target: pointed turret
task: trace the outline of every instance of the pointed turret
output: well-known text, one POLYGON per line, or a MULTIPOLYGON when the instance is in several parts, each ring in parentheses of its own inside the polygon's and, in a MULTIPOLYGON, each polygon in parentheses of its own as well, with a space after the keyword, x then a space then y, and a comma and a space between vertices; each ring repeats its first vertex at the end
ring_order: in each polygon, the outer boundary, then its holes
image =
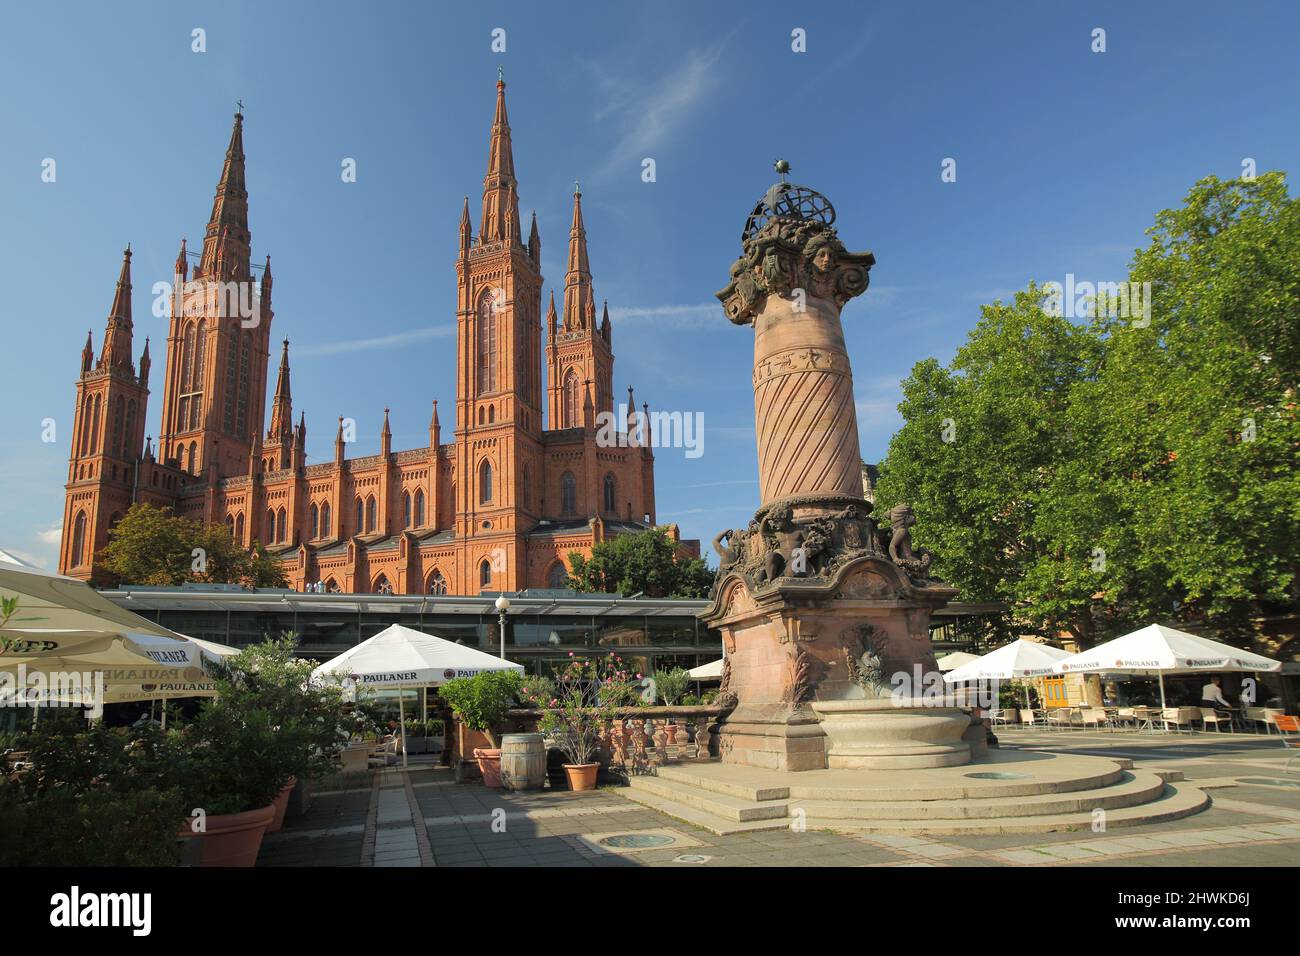
POLYGON ((603 306, 603 314, 600 329, 601 334, 607 344, 612 344, 612 328, 610 320, 607 300, 605 300, 603 306))
POLYGON ((121 269, 107 323, 98 367, 108 369, 119 368, 132 369, 131 344, 132 333, 131 282, 131 251, 129 245, 124 251, 121 269))
POLYGON ((338 419, 338 427, 335 440, 335 463, 340 466, 343 462, 346 443, 344 437, 344 419, 341 415, 338 419))
POLYGON ((290 381, 290 369, 288 355, 289 341, 286 337, 282 344, 282 354, 278 373, 270 426, 267 433, 267 441, 272 442, 279 442, 287 444, 291 436, 293 427, 292 418, 292 407, 290 381))
POLYGON ((531 228, 528 243, 528 249, 529 255, 533 262, 540 266, 540 238, 537 223, 536 211, 533 209, 531 228))
POLYGON ((550 292, 549 304, 546 319, 546 324, 548 331, 548 338, 553 341, 556 335, 558 318, 555 305, 553 288, 550 292))
POLYGON ((488 242, 509 238, 518 240, 518 201, 509 124, 506 111, 504 78, 498 78, 496 108, 491 132, 487 173, 484 180, 482 215, 479 234, 481 241, 488 242))
POLYGON ((269 308, 271 300, 273 283, 273 279, 269 253, 266 257, 260 285, 260 294, 261 304, 264 309, 269 308))
POLYGON ((432 414, 429 429, 429 443, 431 448, 437 449, 440 444, 440 423, 438 411, 438 404, 435 398, 432 404, 432 414))
POLYGON ((92 330, 88 329, 86 342, 83 348, 81 368, 83 375, 91 369, 94 361, 93 334, 92 330))
POLYGON ((295 433, 295 441, 299 448, 305 447, 306 434, 307 432, 305 422, 305 410, 300 413, 300 421, 295 433))
POLYGON ((189 271, 189 266, 186 240, 183 236, 177 258, 174 265, 174 272, 181 282, 183 282, 188 279, 189 271))
POLYGON ((245 184, 245 161, 242 133, 243 113, 236 113, 230 140, 226 151, 221 176, 217 186, 210 220, 206 230, 201 264, 196 274, 208 279, 241 281, 249 279, 250 235, 248 225, 248 196, 245 184))
POLYGON ((574 199, 565 290, 565 312, 563 326, 566 331, 590 326, 594 311, 594 304, 587 248, 587 242, 582 212, 580 187, 575 183, 574 199))
POLYGON ((389 420, 389 408, 384 408, 384 415, 383 426, 381 432, 381 455, 388 456, 391 452, 391 438, 392 438, 389 420))
POLYGON ((149 349, 149 339, 147 336, 139 363, 139 382, 142 387, 147 387, 149 374, 151 366, 151 361, 149 349))
POLYGON ((459 246, 462 256, 467 255, 472 242, 472 225, 470 217, 469 204, 468 196, 465 196, 463 205, 462 214, 459 225, 459 246))

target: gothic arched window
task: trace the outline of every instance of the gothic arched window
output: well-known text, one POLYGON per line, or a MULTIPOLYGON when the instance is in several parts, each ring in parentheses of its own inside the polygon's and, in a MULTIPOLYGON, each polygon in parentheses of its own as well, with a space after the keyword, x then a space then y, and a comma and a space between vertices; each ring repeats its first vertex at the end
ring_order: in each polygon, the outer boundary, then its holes
POLYGON ((248 423, 249 400, 252 376, 252 334, 247 332, 243 335, 240 350, 240 357, 238 387, 238 395, 235 419, 235 434, 240 437, 245 437, 249 434, 248 423))
POLYGON ((373 593, 382 594, 393 594, 393 587, 385 575, 381 574, 375 581, 372 589, 373 593))
POLYGON ((377 523, 376 519, 377 513, 376 501, 373 495, 367 498, 366 509, 366 528, 367 532, 371 532, 375 531, 377 523))
POLYGON ((480 585, 482 589, 490 586, 492 582, 492 570, 490 560, 484 559, 480 565, 480 585))
POLYGON ((244 517, 241 512, 236 518, 235 525, 235 538, 238 543, 242 545, 245 541, 244 534, 244 517))
POLYGON ((87 525, 87 518, 84 511, 80 511, 77 515, 74 524, 71 553, 71 567, 78 567, 83 563, 85 556, 85 548, 87 525))
POLYGON ((356 522, 354 534, 363 534, 365 531, 364 514, 364 502, 360 497, 356 497, 356 522))
POLYGON ((616 512, 616 486, 615 479, 612 473, 607 473, 604 479, 603 491, 604 511, 611 514, 616 512))
POLYGON ((476 340, 477 344, 477 384, 479 393, 488 393, 496 390, 497 343, 496 315, 494 309, 494 290, 487 290, 480 298, 478 307, 476 340))
POLYGON ((112 426, 109 450, 109 454, 117 456, 122 455, 123 441, 123 431, 125 412, 125 398, 119 395, 113 407, 112 418, 112 426))
POLYGON ((571 472, 566 471, 561 478, 561 514, 566 516, 576 514, 576 480, 571 472))
POLYGON ((447 582, 441 571, 435 569, 428 581, 427 589, 427 593, 435 595, 445 595, 447 592, 447 582))
POLYGON ((263 538, 264 543, 272 545, 275 541, 275 532, 276 518, 273 510, 268 509, 265 518, 265 524, 263 538))
POLYGON ((479 470, 479 479, 480 503, 484 504, 489 503, 493 500, 493 474, 492 467, 489 461, 485 460, 481 463, 479 470))
POLYGON ((522 470, 521 481, 521 505, 524 507, 530 507, 531 491, 530 474, 528 466, 524 465, 522 470))
POLYGON ((226 433, 234 435, 238 434, 235 417, 238 387, 239 363, 239 338, 236 333, 230 337, 227 350, 223 405, 223 428, 226 433))
POLYGON ((414 498, 414 519, 415 527, 424 527, 425 523, 425 497, 422 489, 417 489, 414 498))
POLYGON ((580 421, 579 385, 578 376, 572 368, 565 373, 562 392, 562 428, 578 427, 580 421))
POLYGON ((327 538, 331 536, 331 507, 328 502, 324 502, 321 506, 320 533, 320 537, 327 538))
POLYGON ((409 492, 403 491, 403 498, 404 522, 404 528, 408 529, 412 527, 412 520, 413 516, 412 509, 412 500, 409 492))
POLYGON ((123 442, 121 451, 124 456, 136 457, 140 451, 138 446, 133 447, 134 439, 136 412, 136 401, 132 399, 127 402, 123 442))
POLYGON ((277 515, 277 543, 283 543, 287 541, 287 532, 286 513, 284 508, 279 508, 277 515))
POLYGON ((309 516, 309 522, 310 540, 315 540, 319 537, 320 525, 320 515, 318 506, 313 502, 310 507, 309 516))

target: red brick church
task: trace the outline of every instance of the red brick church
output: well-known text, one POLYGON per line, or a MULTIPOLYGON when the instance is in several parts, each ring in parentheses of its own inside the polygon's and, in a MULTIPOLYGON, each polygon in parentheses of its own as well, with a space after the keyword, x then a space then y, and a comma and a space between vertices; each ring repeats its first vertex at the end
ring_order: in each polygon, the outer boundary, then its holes
MULTIPOLYGON (((339 418, 332 461, 307 464, 305 414, 293 420, 288 339, 281 344, 269 424, 263 431, 273 324, 271 265, 252 265, 241 114, 236 115, 201 252, 192 271, 184 240, 180 246, 166 349, 161 428, 156 446, 144 433, 151 364, 147 339, 137 362, 133 354, 130 250, 126 250, 98 358, 89 333, 82 353, 59 563, 61 573, 89 580, 111 527, 137 501, 209 523, 222 523, 246 547, 260 541, 281 560, 293 587, 349 592, 462 594, 563 585, 566 556, 613 535, 643 530, 655 521, 654 458, 648 445, 597 443, 599 412, 614 413, 612 330, 607 308, 597 317, 580 193, 575 191, 561 313, 551 292, 545 317, 536 215, 524 241, 503 82, 498 83, 478 232, 474 231, 467 198, 459 226, 455 430, 445 444, 437 402, 433 401, 427 446, 393 451, 387 409, 376 455, 348 458, 345 419, 339 418)), ((627 431, 636 432, 636 410, 629 391, 627 431)))

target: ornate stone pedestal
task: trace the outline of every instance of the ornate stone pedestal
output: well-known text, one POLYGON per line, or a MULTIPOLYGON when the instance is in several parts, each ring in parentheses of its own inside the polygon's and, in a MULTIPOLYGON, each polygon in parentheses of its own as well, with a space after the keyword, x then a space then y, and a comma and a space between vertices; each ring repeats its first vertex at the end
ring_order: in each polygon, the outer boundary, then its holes
MULTIPOLYGON (((762 505, 746 529, 725 531, 713 541, 721 560, 711 606, 701 618, 722 633, 726 658, 721 698, 735 705, 719 729, 722 760, 790 771, 827 768, 829 750, 839 766, 937 766, 970 756, 952 713, 929 720, 880 717, 863 726, 881 728, 879 743, 847 743, 848 719, 837 711, 833 746, 827 743, 828 714, 819 714, 814 703, 875 698, 899 675, 937 672, 929 636, 929 616, 957 593, 928 577, 930 555, 911 549, 911 510, 902 505, 890 512, 890 531, 879 530, 863 494, 851 370, 839 315, 844 302, 866 291, 872 254, 847 252, 833 229, 834 208, 816 192, 781 182, 755 207, 742 236, 744 254, 731 267, 732 282, 718 295, 731 322, 755 327, 754 392, 762 505), (956 746, 944 734, 954 726, 956 746)), ((902 696, 911 697, 922 688, 905 687, 902 696)))

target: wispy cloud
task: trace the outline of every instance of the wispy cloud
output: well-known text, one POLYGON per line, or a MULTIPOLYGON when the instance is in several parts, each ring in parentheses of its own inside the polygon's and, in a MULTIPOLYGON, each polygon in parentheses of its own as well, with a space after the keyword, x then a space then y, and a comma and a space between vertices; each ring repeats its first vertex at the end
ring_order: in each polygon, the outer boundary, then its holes
POLYGON ((376 337, 299 345, 294 347, 294 356, 301 357, 326 356, 362 351, 381 350, 401 347, 414 342, 450 337, 456 334, 456 327, 450 324, 410 330, 376 337))
POLYGON ((607 177, 618 169, 632 168, 644 158, 664 149, 678 130, 685 126, 695 109, 720 82, 717 65, 732 33, 710 48, 690 50, 683 61, 664 75, 648 83, 643 78, 629 79, 614 75, 595 64, 588 64, 607 100, 595 113, 596 122, 617 122, 622 129, 602 166, 596 172, 597 179, 607 177))
POLYGON ((670 321, 681 324, 702 325, 713 323, 725 316, 719 303, 693 305, 673 305, 611 308, 610 313, 612 320, 621 322, 641 320, 670 321))

